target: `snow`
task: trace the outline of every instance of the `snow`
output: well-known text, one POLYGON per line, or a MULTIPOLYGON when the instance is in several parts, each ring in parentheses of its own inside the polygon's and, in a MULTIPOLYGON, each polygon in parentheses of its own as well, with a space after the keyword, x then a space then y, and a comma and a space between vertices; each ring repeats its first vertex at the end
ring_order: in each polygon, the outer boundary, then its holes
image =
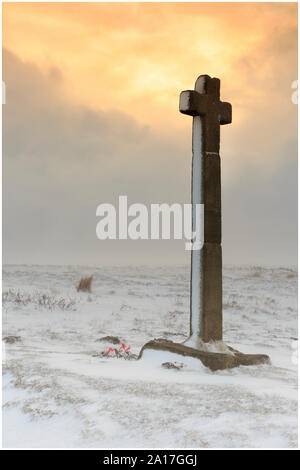
POLYGON ((211 372, 195 359, 157 351, 146 351, 141 361, 101 357, 96 355, 114 345, 97 341, 107 335, 118 336, 136 355, 147 341, 161 337, 180 342, 186 339, 189 329, 189 267, 111 267, 95 268, 64 266, 3 266, 3 336, 20 336, 21 340, 11 344, 5 343, 5 361, 3 365, 3 445, 7 448, 71 447, 76 448, 139 448, 203 448, 297 448, 297 364, 296 360, 297 318, 297 273, 293 268, 229 267, 224 269, 224 343, 244 352, 269 354, 273 364, 211 372), (80 278, 94 273, 94 281, 91 294, 77 293, 75 288, 80 278), (163 369, 161 364, 168 361, 185 364, 181 370, 163 369))
POLYGON ((234 352, 222 341, 217 341, 205 342, 201 340, 198 336, 194 335, 190 337, 183 343, 187 346, 194 348, 199 349, 202 351, 209 352, 224 353, 234 355, 234 352))
MULTIPOLYGON (((196 209, 197 205, 204 204, 204 198, 203 193, 204 189, 203 180, 203 154, 202 147, 203 121, 200 116, 195 116, 193 119, 193 147, 192 170, 192 232, 197 233, 200 229, 204 230, 204 221, 203 219, 198 227, 197 224, 196 209)), ((191 340, 194 346, 197 340, 193 336, 197 337, 200 331, 200 321, 199 311, 202 315, 203 308, 201 299, 202 297, 203 284, 202 280, 203 260, 203 248, 192 250, 191 261, 192 278, 191 301, 191 310, 192 314, 191 323, 192 335, 191 340)), ((201 233, 201 241, 203 244, 205 234, 201 233)))

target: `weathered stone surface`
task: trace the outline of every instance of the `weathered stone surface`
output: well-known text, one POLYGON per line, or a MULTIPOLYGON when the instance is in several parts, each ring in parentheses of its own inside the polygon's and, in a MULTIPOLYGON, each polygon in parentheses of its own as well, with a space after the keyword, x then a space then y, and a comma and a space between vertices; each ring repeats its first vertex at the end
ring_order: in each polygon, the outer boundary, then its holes
POLYGON ((216 210, 221 210, 221 163, 219 154, 215 153, 209 153, 205 152, 204 155, 204 204, 208 206, 210 210, 211 209, 216 210))
POLYGON ((204 117, 204 127, 203 144, 205 152, 215 153, 218 154, 220 149, 220 123, 214 119, 217 119, 217 115, 210 115, 204 117), (213 118, 214 120, 209 121, 213 118))
POLYGON ((204 215, 205 219, 204 230, 204 241, 207 242, 220 244, 221 240, 221 212, 216 210, 208 209, 205 205, 204 207, 204 215))
POLYGON ((204 242, 221 243, 221 189, 220 158, 218 154, 204 154, 204 242))
POLYGON ((144 345, 139 355, 139 359, 142 357, 145 350, 151 350, 166 351, 198 359, 208 368, 213 371, 237 367, 243 365, 245 366, 263 364, 269 364, 270 360, 267 355, 257 354, 244 354, 233 350, 233 354, 209 352, 203 351, 186 346, 184 344, 169 342, 157 341, 150 341, 144 345))
POLYGON ((203 314, 201 317, 201 339, 206 342, 211 340, 215 341, 222 340, 222 248, 220 244, 214 243, 204 243, 203 249, 203 270, 202 274, 203 292, 203 314))

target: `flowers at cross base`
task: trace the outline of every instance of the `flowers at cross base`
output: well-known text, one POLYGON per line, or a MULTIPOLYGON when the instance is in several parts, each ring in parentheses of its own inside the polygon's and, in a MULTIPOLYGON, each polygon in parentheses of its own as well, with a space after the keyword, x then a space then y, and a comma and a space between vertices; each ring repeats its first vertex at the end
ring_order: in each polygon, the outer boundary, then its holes
POLYGON ((104 351, 100 354, 100 356, 105 357, 110 357, 128 359, 137 359, 137 357, 135 354, 131 353, 131 346, 129 346, 124 343, 123 342, 119 348, 111 347, 109 347, 108 350, 104 351))
POLYGON ((125 343, 122 343, 119 349, 111 347, 107 350, 105 354, 108 356, 117 356, 121 355, 121 356, 125 354, 129 354, 131 347, 126 345, 125 343))

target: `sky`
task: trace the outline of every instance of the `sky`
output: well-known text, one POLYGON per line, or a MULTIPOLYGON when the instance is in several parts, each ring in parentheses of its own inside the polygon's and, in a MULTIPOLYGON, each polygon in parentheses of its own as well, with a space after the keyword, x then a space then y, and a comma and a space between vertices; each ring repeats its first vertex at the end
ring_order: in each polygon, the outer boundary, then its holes
POLYGON ((232 103, 233 123, 221 128, 222 201, 223 259, 225 264, 277 265, 297 265, 297 107, 292 101, 292 84, 297 78, 297 3, 7 3, 3 3, 3 78, 6 88, 6 103, 3 107, 3 262, 15 264, 66 264, 91 265, 174 264, 190 263, 190 252, 184 250, 186 240, 119 240, 101 241, 96 238, 96 207, 103 202, 117 205, 119 195, 128 195, 128 203, 190 203, 192 118, 178 113, 179 95, 182 90, 193 89, 196 78, 203 73, 221 79, 221 100, 232 103))

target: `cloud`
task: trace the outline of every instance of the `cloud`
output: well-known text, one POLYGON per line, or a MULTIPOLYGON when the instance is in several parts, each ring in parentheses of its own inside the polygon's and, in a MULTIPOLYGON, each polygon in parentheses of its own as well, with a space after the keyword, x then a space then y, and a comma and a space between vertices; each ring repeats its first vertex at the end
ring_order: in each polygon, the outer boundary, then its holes
MULTIPOLYGON (((107 254, 106 246, 95 238, 96 218, 95 214, 97 205, 103 202, 117 203, 119 194, 126 194, 132 202, 155 202, 183 199, 188 188, 188 161, 182 161, 182 142, 171 142, 144 126, 139 125, 129 116, 116 111, 98 111, 67 101, 64 96, 59 72, 51 70, 45 74, 32 64, 23 62, 8 50, 3 52, 3 62, 7 96, 3 114, 3 218, 4 259, 10 262, 102 263, 104 257, 118 265, 115 247, 107 254), (171 179, 172 185, 167 187, 171 179)), ((124 256, 123 247, 119 256, 124 256)), ((134 256, 135 247, 131 250, 134 256)), ((126 254, 128 262, 130 255, 126 254)))
MULTIPOLYGON (((170 263, 189 262, 189 253, 184 251, 184 242, 178 241, 102 242, 96 239, 96 206, 102 202, 117 203, 119 195, 128 195, 129 203, 189 202, 190 194, 191 121, 186 116, 181 134, 170 129, 152 128, 139 124, 129 115, 113 109, 99 110, 80 104, 66 95, 63 72, 58 68, 40 69, 34 63, 23 61, 10 51, 3 50, 3 70, 7 93, 6 104, 3 108, 3 248, 4 262, 12 263, 91 264, 170 263)), ((296 263, 296 196, 297 192, 296 171, 297 159, 295 134, 274 118, 277 129, 273 131, 270 121, 265 122, 266 115, 255 117, 253 104, 253 127, 247 128, 248 123, 236 122, 222 130, 223 214, 223 242, 225 262, 233 263, 274 264, 296 263)))
POLYGON ((256 118, 264 107, 276 108, 270 105, 279 86, 281 91, 277 97, 277 108, 282 112, 282 102, 289 98, 290 85, 297 75, 297 4, 251 3, 171 3, 118 3, 117 4, 95 3, 15 3, 3 4, 3 44, 20 57, 35 61, 42 69, 54 64, 62 71, 65 78, 65 94, 97 110, 114 108, 131 115, 138 121, 155 127, 160 126, 181 129, 177 115, 179 90, 193 87, 197 74, 205 73, 222 78, 222 96, 234 102, 234 118, 246 119, 252 106, 256 108, 256 118))

